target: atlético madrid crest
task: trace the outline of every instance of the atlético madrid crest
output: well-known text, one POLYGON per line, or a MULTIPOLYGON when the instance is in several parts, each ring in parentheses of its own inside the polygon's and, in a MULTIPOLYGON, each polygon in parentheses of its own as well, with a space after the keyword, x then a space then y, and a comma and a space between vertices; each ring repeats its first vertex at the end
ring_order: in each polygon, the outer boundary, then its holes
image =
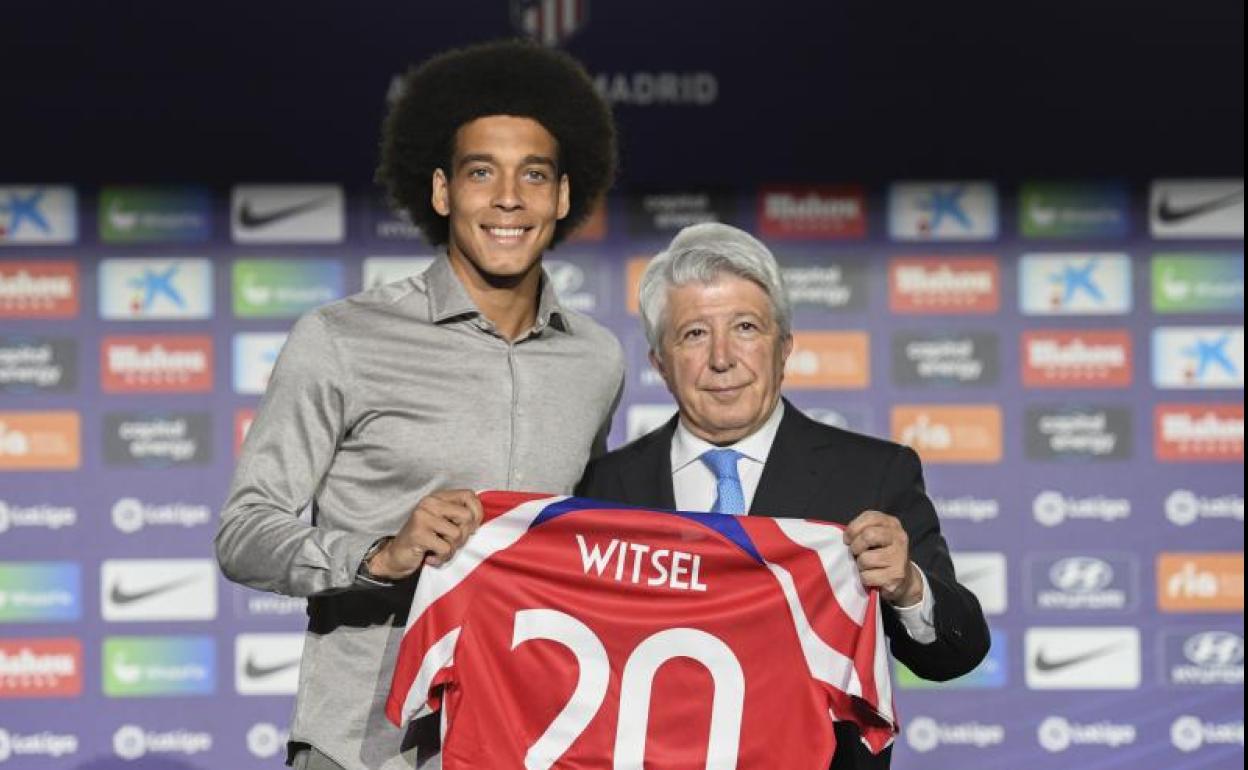
POLYGON ((584 27, 588 20, 589 0, 509 0, 513 25, 518 31, 548 47, 559 47, 584 27))

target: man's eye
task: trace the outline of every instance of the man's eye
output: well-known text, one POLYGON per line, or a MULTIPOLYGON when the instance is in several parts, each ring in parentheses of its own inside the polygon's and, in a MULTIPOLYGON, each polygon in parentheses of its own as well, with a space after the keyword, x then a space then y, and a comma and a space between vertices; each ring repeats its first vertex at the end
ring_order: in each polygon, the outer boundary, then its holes
POLYGON ((686 330, 684 333, 684 338, 688 340, 698 339, 705 336, 705 330, 698 328, 686 330))
POLYGON ((467 175, 472 179, 483 179, 489 176, 489 170, 484 168, 475 168, 469 170, 467 175))
POLYGON ((526 176, 530 181, 537 182, 544 182, 549 178, 545 171, 533 169, 526 172, 526 176))
POLYGON ((751 321, 742 321, 738 323, 738 329, 747 332, 754 332, 759 331, 759 326, 755 323, 751 321))

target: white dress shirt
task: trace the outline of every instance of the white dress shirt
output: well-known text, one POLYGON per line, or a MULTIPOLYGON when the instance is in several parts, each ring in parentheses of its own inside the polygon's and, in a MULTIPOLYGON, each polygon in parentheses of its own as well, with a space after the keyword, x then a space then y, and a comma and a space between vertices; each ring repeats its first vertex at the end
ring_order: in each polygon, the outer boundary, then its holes
MULTIPOLYGON (((708 511, 713 507, 717 493, 716 475, 699 459, 708 449, 731 448, 743 456, 738 460, 738 471, 747 512, 752 504, 765 464, 779 427, 785 407, 783 401, 778 401, 770 416, 757 431, 727 447, 716 446, 696 436, 679 420, 671 442, 670 455, 675 502, 677 509, 691 511, 708 511)), ((934 602, 925 573, 915 565, 923 584, 923 596, 919 602, 907 607, 894 607, 910 638, 922 645, 935 641, 934 602)))

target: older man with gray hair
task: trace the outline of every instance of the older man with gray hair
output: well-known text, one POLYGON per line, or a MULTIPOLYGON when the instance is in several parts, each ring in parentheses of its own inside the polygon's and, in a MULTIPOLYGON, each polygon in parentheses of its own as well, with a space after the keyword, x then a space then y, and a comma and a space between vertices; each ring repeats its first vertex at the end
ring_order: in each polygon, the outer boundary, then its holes
MULTIPOLYGON (((793 347, 791 308, 775 258, 760 241, 735 227, 714 223, 686 227, 649 264, 640 283, 640 304, 652 362, 678 404, 678 415, 660 428, 590 464, 576 492, 581 495, 640 506, 824 520, 845 525, 845 541, 854 556, 864 585, 879 589, 886 608, 883 619, 892 654, 920 677, 942 681, 966 674, 980 662, 989 648, 988 630, 977 598, 957 581, 933 505, 925 492, 919 456, 908 447, 816 423, 791 405, 780 393, 785 363, 793 347)), ((872 756, 849 723, 837 723, 837 749, 831 768, 888 768, 891 752, 872 756)))

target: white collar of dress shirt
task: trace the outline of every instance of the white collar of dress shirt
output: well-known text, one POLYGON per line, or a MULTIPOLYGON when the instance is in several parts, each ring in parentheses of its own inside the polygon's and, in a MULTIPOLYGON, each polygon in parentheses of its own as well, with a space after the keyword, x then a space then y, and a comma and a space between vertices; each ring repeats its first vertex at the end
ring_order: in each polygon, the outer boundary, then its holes
POLYGON ((758 430, 728 447, 718 447, 694 435, 685 425, 683 420, 679 420, 672 440, 671 461, 674 474, 692 462, 698 460, 702 454, 711 449, 722 448, 729 448, 760 464, 765 464, 784 413, 784 402, 779 398, 771 414, 758 430))

